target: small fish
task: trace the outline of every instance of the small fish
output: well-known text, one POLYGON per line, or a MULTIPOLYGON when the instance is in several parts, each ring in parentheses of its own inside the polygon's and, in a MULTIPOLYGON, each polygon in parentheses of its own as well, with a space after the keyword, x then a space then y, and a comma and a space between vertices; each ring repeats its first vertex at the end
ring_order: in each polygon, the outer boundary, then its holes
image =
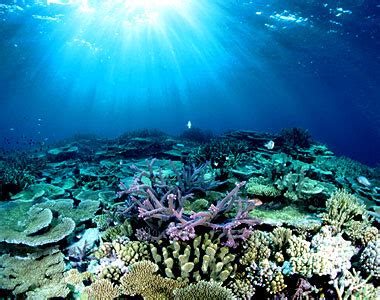
POLYGON ((15 130, 15 129, 13 127, 8 130, 13 131, 15 130))
POLYGON ((190 129, 191 129, 192 125, 191 121, 189 120, 187 123, 187 128, 190 129))
POLYGON ((121 159, 119 163, 121 165, 123 165, 123 161, 121 159))
POLYGON ((357 181, 361 184, 367 187, 371 186, 371 184, 369 180, 365 177, 363 176, 359 176, 358 178, 357 176, 357 181))
POLYGON ((264 148, 265 147, 270 150, 271 150, 273 149, 275 145, 274 141, 271 140, 269 141, 268 142, 264 144, 264 148))
POLYGON ((249 201, 247 202, 252 203, 256 206, 259 206, 263 204, 263 203, 260 199, 256 198, 252 199, 247 200, 249 201))

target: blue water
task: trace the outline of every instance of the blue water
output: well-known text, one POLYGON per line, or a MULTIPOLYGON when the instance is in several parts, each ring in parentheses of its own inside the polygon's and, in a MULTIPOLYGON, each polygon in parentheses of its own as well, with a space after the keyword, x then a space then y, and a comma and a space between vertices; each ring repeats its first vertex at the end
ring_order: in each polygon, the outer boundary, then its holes
POLYGON ((154 128, 175 134, 181 133, 190 119, 194 127, 212 130, 217 133, 232 129, 245 129, 276 132, 285 127, 302 127, 308 129, 315 139, 327 144, 336 154, 348 156, 373 166, 380 162, 380 3, 373 0, 324 1, 300 0, 293 1, 163 0, 76 1, 47 4, 43 1, 2 1, 0 8, 0 100, 0 138, 5 148, 19 147, 32 141, 48 143, 78 133, 93 133, 114 138, 125 131, 141 128, 154 128))

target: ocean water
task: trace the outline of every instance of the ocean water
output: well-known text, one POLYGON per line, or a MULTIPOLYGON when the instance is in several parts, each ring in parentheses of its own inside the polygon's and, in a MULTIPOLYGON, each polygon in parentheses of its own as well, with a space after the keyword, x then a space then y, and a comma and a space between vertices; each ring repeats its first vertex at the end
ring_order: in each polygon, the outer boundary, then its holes
POLYGON ((314 138, 326 144, 339 155, 344 155, 374 166, 379 162, 380 125, 379 120, 379 78, 379 4, 375 1, 356 0, 340 1, 177 1, 173 0, 115 1, 53 1, 49 6, 43 1, 3 1, 0 10, 1 23, 0 74, 1 107, 0 116, 0 136, 15 143, 22 136, 41 141, 46 139, 53 141, 79 133, 93 133, 112 138, 128 130, 143 128, 156 128, 169 133, 178 134, 185 130, 187 122, 191 121, 194 127, 211 130, 217 133, 240 129, 275 132, 287 127, 300 127, 308 129, 314 138))

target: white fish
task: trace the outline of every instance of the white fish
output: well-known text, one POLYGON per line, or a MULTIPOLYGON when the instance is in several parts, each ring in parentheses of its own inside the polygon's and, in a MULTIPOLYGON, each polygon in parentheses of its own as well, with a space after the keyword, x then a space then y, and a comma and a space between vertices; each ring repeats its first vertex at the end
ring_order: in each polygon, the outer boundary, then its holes
POLYGON ((8 130, 13 131, 15 130, 15 129, 13 127, 8 130))
POLYGON ((192 125, 191 121, 189 120, 187 123, 187 128, 190 129, 191 129, 192 125))
POLYGON ((264 148, 265 147, 270 150, 271 150, 273 149, 275 145, 274 141, 271 140, 269 141, 268 142, 264 144, 264 148))
POLYGON ((371 184, 369 180, 365 177, 363 176, 359 176, 358 178, 357 176, 357 181, 361 184, 367 187, 371 186, 371 184))

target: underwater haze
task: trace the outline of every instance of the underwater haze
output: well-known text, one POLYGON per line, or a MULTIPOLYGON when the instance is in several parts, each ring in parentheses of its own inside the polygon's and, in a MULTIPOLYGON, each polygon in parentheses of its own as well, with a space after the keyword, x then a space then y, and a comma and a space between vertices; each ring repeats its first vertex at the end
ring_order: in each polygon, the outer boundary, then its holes
POLYGON ((321 1, 315 0, 278 1, 208 0, 116 0, 112 1, 76 0, 2 0, 0 7, 0 100, 0 135, 5 147, 18 147, 20 138, 36 141, 54 141, 80 133, 93 133, 107 137, 115 137, 126 131, 144 128, 154 128, 173 134, 184 132, 189 119, 194 127, 211 130, 216 133, 232 130, 245 129, 257 131, 277 132, 286 127, 307 128, 315 139, 328 145, 336 154, 350 157, 372 166, 379 163, 380 129, 380 3, 372 0, 321 1))

